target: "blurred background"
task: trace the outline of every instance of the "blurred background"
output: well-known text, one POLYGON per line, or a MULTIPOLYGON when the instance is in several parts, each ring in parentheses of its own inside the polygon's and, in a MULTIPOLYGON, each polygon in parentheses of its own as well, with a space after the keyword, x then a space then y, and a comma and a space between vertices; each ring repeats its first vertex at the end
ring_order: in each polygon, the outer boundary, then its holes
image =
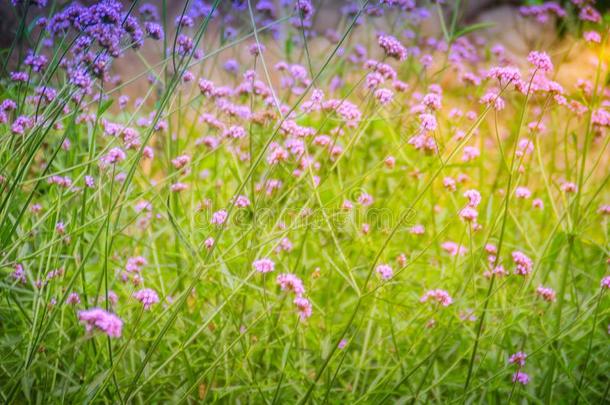
MULTIPOLYGON (((532 49, 544 49, 556 60, 561 59, 561 67, 558 71, 556 79, 565 84, 575 82, 577 77, 585 77, 595 63, 596 51, 577 41, 564 20, 558 21, 552 18, 542 22, 532 18, 524 18, 519 11, 520 6, 545 3, 540 1, 488 0, 446 0, 440 2, 445 18, 450 19, 454 5, 459 3, 458 23, 462 26, 485 23, 485 27, 474 31, 470 38, 484 38, 487 45, 501 45, 512 63, 519 64, 532 49)), ((308 45, 323 54, 325 49, 333 49, 328 40, 330 34, 339 37, 353 12, 363 1, 345 0, 313 0, 316 10, 308 36, 308 45)), ((221 0, 218 12, 207 31, 202 46, 204 52, 210 52, 226 44, 229 29, 236 38, 252 32, 247 0, 221 0)), ((114 62, 113 73, 122 77, 135 77, 161 61, 163 47, 153 41, 149 41, 139 53, 129 52, 114 62)), ((175 32, 175 19, 181 15, 186 5, 189 10, 196 8, 203 11, 214 1, 206 0, 153 0, 149 1, 124 1, 124 11, 134 6, 134 13, 145 3, 156 5, 160 11, 164 5, 167 10, 166 21, 168 29, 166 36, 173 39, 175 32)), ((11 5, 11 0, 1 0, 0 5, 0 48, 5 51, 15 43, 17 30, 24 8, 17 9, 11 5)), ((265 54, 267 64, 271 66, 285 56, 285 39, 281 35, 282 25, 289 23, 285 18, 282 23, 275 24, 271 30, 260 35, 268 50, 265 54)), ((364 27, 360 27, 352 34, 357 42, 359 33, 372 29, 379 31, 388 30, 388 22, 393 16, 368 18, 364 27)), ((432 14, 424 22, 422 35, 441 39, 442 33, 439 15, 432 14)), ((247 59, 247 50, 242 46, 234 46, 222 51, 218 58, 221 62, 230 57, 238 60, 247 59)), ((125 87, 123 92, 136 96, 148 88, 147 78, 143 77, 125 87)), ((253 10, 261 3, 273 3, 277 10, 290 10, 295 0, 252 0, 253 10)), ((257 16, 257 27, 286 16, 278 12, 275 16, 257 16)), ((50 0, 43 14, 72 3, 50 0)), ((610 7, 610 0, 602 0, 593 4, 599 11, 604 12, 610 7)), ((582 2, 586 0, 557 1, 567 10, 574 9, 572 2, 582 2)), ((391 31, 399 33, 403 30, 396 22, 391 31)), ((413 1, 417 5, 429 5, 430 1, 413 1)), ((89 5, 97 2, 89 0, 82 0, 80 4, 89 5)), ((195 27, 181 31, 187 34, 194 32, 195 27)), ((32 25, 34 18, 28 15, 27 19, 32 25)))

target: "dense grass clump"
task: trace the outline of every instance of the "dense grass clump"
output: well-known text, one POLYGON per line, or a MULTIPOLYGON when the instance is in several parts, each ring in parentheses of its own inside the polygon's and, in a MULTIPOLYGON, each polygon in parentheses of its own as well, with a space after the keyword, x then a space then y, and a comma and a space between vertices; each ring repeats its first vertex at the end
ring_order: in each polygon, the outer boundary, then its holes
POLYGON ((523 55, 492 39, 495 23, 466 21, 462 2, 366 1, 247 1, 125 2, 106 0, 85 5, 51 0, 12 0, 8 6, 15 19, 12 46, 1 51, 0 111, 0 399, 7 403, 188 403, 199 402, 246 403, 604 403, 610 400, 609 154, 608 21, 589 1, 526 3, 512 16, 529 28, 563 32, 552 44, 534 41, 523 55), (322 28, 323 19, 334 18, 332 28, 322 28), (575 57, 580 67, 567 74, 575 57))

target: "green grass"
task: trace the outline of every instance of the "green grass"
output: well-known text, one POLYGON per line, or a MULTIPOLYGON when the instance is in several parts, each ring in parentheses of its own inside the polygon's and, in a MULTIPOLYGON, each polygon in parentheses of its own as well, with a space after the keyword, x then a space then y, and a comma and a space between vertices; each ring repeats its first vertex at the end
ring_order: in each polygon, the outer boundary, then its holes
MULTIPOLYGON (((588 94, 565 82, 566 98, 587 108, 578 115, 545 92, 536 91, 529 67, 522 61, 523 93, 491 79, 467 86, 458 81, 449 52, 435 52, 434 66, 426 69, 414 54, 402 63, 382 55, 363 1, 358 13, 340 18, 336 42, 314 40, 289 24, 299 16, 287 8, 271 22, 258 20, 254 3, 237 15, 243 26, 236 38, 224 40, 210 14, 185 31, 206 52, 202 59, 179 54, 165 2, 160 10, 167 39, 151 47, 161 59, 150 59, 150 53, 129 49, 143 65, 143 73, 116 84, 96 82, 90 95, 79 93, 60 64, 75 45, 72 35, 54 42, 44 74, 29 71, 32 83, 17 83, 2 75, 0 100, 17 100, 17 107, 0 126, 0 175, 0 398, 7 403, 105 402, 110 403, 218 402, 227 403, 603 403, 609 399, 609 296, 599 283, 608 273, 608 217, 598 211, 608 200, 608 129, 595 124, 593 112, 605 108, 607 67, 598 62, 588 94), (231 97, 231 101, 267 118, 246 119, 228 114, 197 88, 198 78, 209 78, 218 86, 248 85, 248 81, 221 70, 228 57, 239 59, 241 70, 256 69, 259 82, 272 88, 268 102, 250 93, 231 97), (391 65, 409 88, 383 106, 366 86, 367 69, 348 60, 358 43, 367 47, 369 55, 391 65), (439 152, 423 154, 408 143, 421 124, 414 106, 431 84, 443 84, 443 107, 435 113, 439 127, 431 132, 439 152), (288 149, 285 126, 293 122, 312 131, 303 140, 304 156, 318 165, 304 165, 293 154, 277 165, 267 161, 277 142, 288 149), (115 314, 124 322, 121 337, 112 338, 99 331, 87 332, 77 313, 95 306, 115 314), (353 123, 330 111, 303 112, 301 107, 317 88, 344 107, 349 101, 362 113, 353 123), (300 320, 291 293, 279 289, 275 277, 291 272, 302 280, 313 315, 300 320), (285 58, 303 67, 309 78, 297 95, 282 87, 274 63, 285 58), (204 112, 246 130, 243 139, 224 139, 221 132, 197 119, 204 112), (122 139, 104 134, 108 121, 137 129, 140 144, 129 150, 122 139), (153 73, 157 81, 142 94, 132 95, 127 108, 118 109, 119 98, 135 80, 153 73), (513 383, 509 355, 519 351, 527 352, 528 385, 513 383), (469 189, 479 190, 478 228, 459 218, 469 189), (146 257, 139 283, 120 279, 130 257, 146 257), (36 85, 56 88, 58 97, 48 104, 27 103, 36 85), (528 276, 514 275, 513 251, 521 251, 534 261, 528 276), (144 287, 155 290, 161 301, 146 311, 132 294, 144 287), (419 301, 428 290, 445 289, 454 300, 449 306, 419 301), (35 115, 41 118, 21 136, 10 132, 17 115, 35 115), (501 112, 478 101, 491 88, 507 103, 501 112), (126 159, 105 168, 98 163, 115 146, 126 150, 126 159), (275 271, 261 275, 252 266, 259 258, 273 259, 275 271), (535 294, 539 284, 554 289, 557 300, 548 303, 535 294), (450 256, 441 245, 450 240, 468 249, 464 255, 450 256), (481 156, 468 162, 462 159, 465 145, 478 147, 481 156), (48 183, 52 176, 68 176, 73 183, 68 189, 48 183), (443 185, 444 178, 466 176, 453 193, 443 185), (375 272, 379 264, 390 264, 394 275, 385 281, 375 272), (264 44, 267 50, 255 58, 244 50, 252 43, 264 44), (210 223, 214 212, 225 209, 228 222, 221 226, 210 223), (486 277, 483 272, 502 264, 510 275, 486 277), (184 169, 175 168, 171 160, 187 153, 191 159, 184 169), (517 154, 524 137, 533 140, 533 153, 517 154), (217 148, 207 148, 197 140, 214 135, 220 142, 217 148), (543 122, 547 130, 535 135, 528 128, 529 122, 543 122), (252 202, 247 208, 234 207, 233 200, 241 194, 252 202), (533 194, 526 200, 515 195, 516 187, 527 187, 533 194), (13 278, 16 264, 24 266, 25 283, 13 278), (63 269, 62 275, 36 287, 54 269, 63 269), (374 197, 369 207, 356 202, 364 192, 374 197), (265 181, 281 180, 281 186, 268 194, 265 181), (329 83, 338 74, 345 82, 333 92, 329 83), (275 40, 268 31, 276 26, 286 35, 275 40), (178 181, 189 187, 178 194, 170 189, 178 181), (498 255, 489 259, 486 244, 496 245, 498 255), (79 305, 66 302, 73 291, 80 295, 79 305), (574 182, 576 192, 562 191, 563 182, 574 182), (426 228, 421 236, 410 231, 418 223, 426 228), (152 161, 144 156, 147 145, 155 149, 152 161), (95 177, 95 187, 85 187, 85 176, 95 177), (319 146, 319 135, 327 135, 330 145, 319 146), (543 201, 543 209, 532 207, 534 197, 543 201), (187 69, 196 79, 183 84, 187 69), (66 225, 64 234, 56 230, 58 221, 66 225), (343 208, 345 199, 353 202, 353 210, 343 208), (464 115, 451 117, 454 106, 464 115), (152 209, 137 208, 145 200, 152 209)), ((448 21, 439 5, 440 37, 454 47, 488 25, 461 26, 458 1, 448 21)), ((38 47, 47 34, 25 23, 16 25, 26 40, 2 53, 9 71, 26 68, 14 55, 38 47)), ((472 73, 498 65, 489 45, 474 48, 481 60, 458 64, 472 73)), ((400 32, 408 28, 422 36, 419 25, 389 14, 385 31, 414 47, 400 32)), ((606 34, 601 45, 588 45, 601 61, 607 59, 606 34)), ((576 32, 607 27, 573 21, 576 32)), ((557 72, 563 68, 561 57, 550 52, 557 72)), ((226 4, 217 0, 211 6, 226 14, 226 4)), ((124 12, 137 15, 137 2, 124 12)))

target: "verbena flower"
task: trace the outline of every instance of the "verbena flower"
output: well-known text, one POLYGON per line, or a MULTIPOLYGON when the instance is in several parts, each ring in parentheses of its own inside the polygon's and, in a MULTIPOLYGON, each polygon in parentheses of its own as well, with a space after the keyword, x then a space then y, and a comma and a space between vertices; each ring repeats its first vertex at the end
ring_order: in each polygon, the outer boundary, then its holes
POLYGON ((159 298, 156 292, 149 288, 145 288, 134 292, 133 297, 142 303, 144 310, 148 310, 155 304, 159 302, 159 298))
POLYGON ((275 263, 269 259, 265 258, 262 258, 257 260, 253 262, 253 267, 257 272, 262 273, 267 273, 273 271, 275 267, 275 263))
POLYGON ((435 301, 442 305, 446 307, 452 304, 453 300, 447 291, 440 289, 437 289, 428 291, 420 298, 420 302, 435 301))
POLYGON ((122 320, 116 315, 99 308, 93 308, 88 310, 83 310, 78 312, 78 317, 81 322, 85 324, 86 331, 90 332, 96 329, 101 331, 110 337, 117 338, 121 336, 123 324, 122 320))

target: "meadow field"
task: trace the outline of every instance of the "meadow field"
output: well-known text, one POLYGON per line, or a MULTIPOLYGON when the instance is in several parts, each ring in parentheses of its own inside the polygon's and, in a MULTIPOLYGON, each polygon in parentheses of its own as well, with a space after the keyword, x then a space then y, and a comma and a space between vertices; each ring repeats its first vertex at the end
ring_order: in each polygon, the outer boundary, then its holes
POLYGON ((610 404, 610 151, 610 49, 608 45, 610 14, 594 1, 524 2, 511 8, 511 19, 531 35, 518 50, 504 23, 466 16, 467 1, 361 0, 244 0, 118 1, 2 0, 11 17, 7 46, 0 53, 0 402, 12 404, 30 403, 429 404, 610 404))

